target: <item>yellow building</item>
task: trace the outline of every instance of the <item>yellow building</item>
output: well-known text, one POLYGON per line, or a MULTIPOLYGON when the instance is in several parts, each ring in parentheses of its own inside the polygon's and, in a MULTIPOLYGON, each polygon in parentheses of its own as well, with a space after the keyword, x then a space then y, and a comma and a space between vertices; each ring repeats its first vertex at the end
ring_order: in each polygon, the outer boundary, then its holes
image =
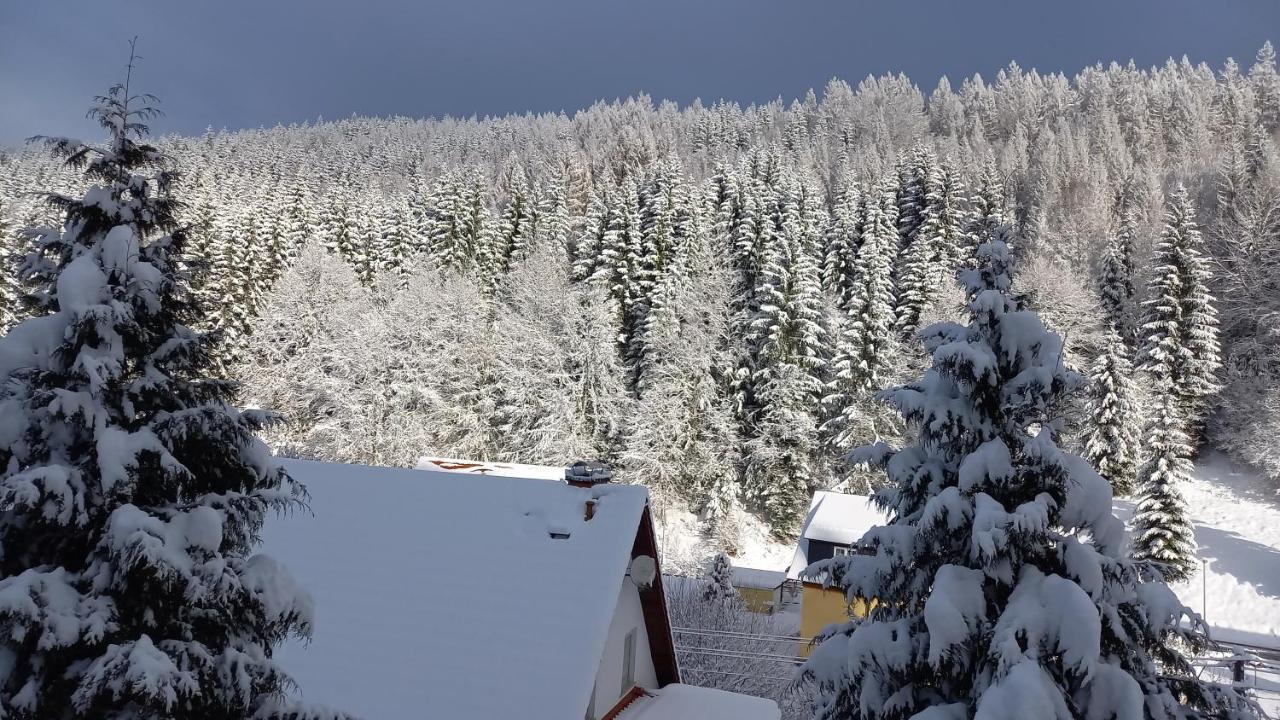
POLYGON ((786 577, 785 570, 768 570, 733 565, 731 582, 742 597, 748 610, 755 613, 773 614, 785 608, 790 597, 782 591, 786 577))
POLYGON ((843 590, 823 587, 823 577, 806 574, 806 569, 815 562, 859 552, 857 543, 869 529, 887 523, 887 517, 872 504, 867 496, 820 491, 815 493, 798 540, 795 554, 786 574, 788 584, 801 586, 799 635, 804 639, 800 652, 806 657, 811 650, 808 641, 828 626, 867 615, 867 601, 857 598, 848 603, 843 590))

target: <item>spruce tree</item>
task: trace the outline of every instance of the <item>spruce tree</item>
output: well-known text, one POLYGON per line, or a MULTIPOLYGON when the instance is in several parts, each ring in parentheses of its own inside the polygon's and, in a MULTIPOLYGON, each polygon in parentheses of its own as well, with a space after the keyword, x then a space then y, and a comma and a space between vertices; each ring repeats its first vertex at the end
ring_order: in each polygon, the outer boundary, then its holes
POLYGON ((18 289, 15 279, 14 269, 11 265, 13 260, 10 246, 12 233, 6 213, 8 208, 0 198, 0 334, 6 332, 17 320, 18 298, 18 289))
POLYGON ((1082 460, 1056 445, 1061 422, 1054 413, 1082 380, 1065 368, 1061 341, 1011 294, 1011 254, 1001 229, 978 248, 975 268, 960 273, 968 298, 968 324, 940 323, 922 331, 934 364, 919 380, 884 392, 885 398, 919 434, 917 441, 897 451, 880 443, 857 452, 856 458, 884 469, 892 485, 874 495, 876 504, 890 515, 889 526, 871 529, 859 542, 871 552, 811 564, 805 576, 834 584, 851 597, 876 598, 868 617, 828 629, 801 672, 815 686, 814 715, 825 720, 904 720, 908 718, 1084 718, 1257 717, 1258 708, 1232 688, 1201 681, 1180 647, 1205 648, 1203 626, 1161 581, 1143 578, 1141 566, 1124 557, 1124 525, 1112 513, 1110 486, 1082 460))
POLYGON ((1007 223, 1007 204, 1002 175, 993 162, 988 161, 983 167, 970 200, 970 211, 968 221, 966 225, 967 243, 962 249, 960 260, 962 264, 970 264, 974 261, 976 250, 981 244, 990 240, 997 229, 1007 223))
POLYGON ((851 301, 856 281, 856 258, 862 242, 861 212, 862 194, 858 183, 850 181, 842 184, 836 194, 827 231, 823 272, 824 286, 835 297, 837 308, 846 309, 851 301))
POLYGON ((954 173, 932 162, 921 168, 921 183, 925 192, 921 223, 912 242, 900 258, 898 273, 896 323, 901 332, 908 336, 917 329, 922 315, 929 306, 941 286, 953 274, 964 244, 960 239, 963 232, 958 181, 954 173))
POLYGON ((748 435, 745 487, 779 537, 789 537, 796 529, 816 477, 815 457, 818 400, 820 391, 821 349, 826 335, 821 323, 820 271, 815 257, 806 250, 816 244, 808 237, 799 206, 800 182, 788 176, 772 210, 773 238, 766 248, 759 289, 759 310, 750 325, 749 341, 756 347, 751 382, 758 411, 748 435))
POLYGON ((289 188, 285 214, 281 230, 290 261, 298 256, 302 248, 316 233, 315 211, 312 204, 314 191, 307 187, 305 178, 299 173, 289 188))
POLYGON ((737 602, 741 600, 741 596, 734 587, 732 583, 732 563, 726 554, 722 552, 716 554, 712 561, 706 580, 702 595, 703 602, 737 602))
POLYGON ((891 270, 897 250, 897 236, 894 230, 894 205, 891 184, 882 183, 877 197, 868 197, 865 210, 864 237, 856 258, 854 286, 844 316, 832 363, 832 378, 825 402, 832 411, 833 419, 827 423, 826 431, 836 437, 837 447, 845 447, 839 428, 849 425, 848 418, 839 419, 852 410, 855 397, 881 385, 881 374, 888 365, 891 356, 889 349, 894 340, 893 326, 894 316, 891 270))
POLYGON ((1166 580, 1177 581, 1188 579, 1195 568, 1193 534, 1187 513, 1186 503, 1177 488, 1189 480, 1192 469, 1193 449, 1185 429, 1183 411, 1169 387, 1160 388, 1160 404, 1146 429, 1143 446, 1148 458, 1140 470, 1138 480, 1139 494, 1133 521, 1132 551, 1134 559, 1154 564, 1166 580))
POLYGON ((1134 294, 1133 274, 1134 270, 1133 245, 1137 232, 1137 215, 1127 202, 1122 202, 1117 226, 1106 247, 1098 280, 1098 290, 1105 319, 1110 326, 1116 329, 1122 339, 1129 343, 1132 336, 1132 302, 1134 294))
POLYGON ((0 715, 22 719, 300 718, 321 716, 290 707, 291 680, 272 659, 272 647, 291 635, 309 635, 312 619, 311 601, 278 562, 252 552, 268 511, 299 507, 303 493, 254 434, 270 416, 233 408, 231 384, 205 375, 216 338, 190 329, 198 315, 181 265, 185 233, 178 228, 165 156, 144 141, 149 97, 130 95, 128 80, 97 99, 91 113, 109 133, 105 146, 90 146, 68 139, 46 139, 54 154, 83 171, 89 187, 80 199, 53 193, 49 201, 66 214, 62 231, 37 231, 20 270, 35 315, 0 338, 0 496, 5 511, 0 518, 0 624, 5 661, 0 672, 0 715))
POLYGON ((1195 221, 1195 208, 1185 188, 1180 186, 1169 202, 1164 229, 1154 249, 1153 268, 1145 310, 1140 365, 1154 377, 1155 386, 1165 388, 1176 397, 1194 444, 1206 398, 1216 391, 1220 357, 1217 313, 1208 286, 1210 275, 1206 260, 1201 253, 1201 236, 1195 221))
POLYGON ((611 214, 616 203, 613 197, 612 188, 606 186, 600 193, 592 192, 588 201, 587 213, 581 235, 573 247, 572 277, 577 283, 601 277, 596 274, 601 268, 602 255, 607 233, 613 219, 611 214))
POLYGON ((1115 496, 1128 496, 1134 491, 1137 466, 1138 442, 1137 434, 1141 426, 1134 400, 1135 390, 1132 378, 1133 371, 1128 356, 1128 350, 1117 331, 1112 327, 1107 333, 1107 345, 1096 360, 1089 379, 1090 389, 1087 413, 1091 425, 1085 440, 1084 456, 1100 474, 1110 482, 1115 496))
POLYGON ((1275 51, 1269 39, 1257 52, 1255 64, 1250 68, 1249 77, 1258 109, 1260 123, 1266 130, 1274 131, 1280 127, 1280 76, 1277 72, 1275 51))

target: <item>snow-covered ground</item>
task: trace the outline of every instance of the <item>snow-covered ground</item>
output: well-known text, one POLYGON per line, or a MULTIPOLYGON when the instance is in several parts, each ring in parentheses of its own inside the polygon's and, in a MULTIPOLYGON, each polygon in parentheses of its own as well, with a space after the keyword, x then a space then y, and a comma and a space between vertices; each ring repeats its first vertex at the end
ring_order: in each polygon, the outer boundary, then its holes
MULTIPOLYGON (((1207 454, 1198 462, 1193 480, 1182 488, 1193 524, 1201 567, 1190 580, 1173 587, 1183 602, 1204 617, 1220 640, 1280 649, 1280 498, 1269 481, 1234 465, 1221 454, 1207 454)), ((1134 508, 1131 501, 1117 501, 1117 510, 1126 520, 1134 508)))
MULTIPOLYGON (((1219 453, 1208 453, 1197 464, 1194 478, 1182 490, 1190 511, 1201 568, 1192 578, 1173 587, 1179 598, 1207 621, 1216 640, 1273 649, 1272 658, 1280 658, 1280 498, 1274 483, 1234 464, 1219 453)), ((1280 659, 1269 659, 1269 670, 1247 672, 1246 684, 1256 687, 1259 701, 1272 717, 1280 717, 1280 659)), ((1118 502, 1118 510, 1132 511, 1132 503, 1118 502)))

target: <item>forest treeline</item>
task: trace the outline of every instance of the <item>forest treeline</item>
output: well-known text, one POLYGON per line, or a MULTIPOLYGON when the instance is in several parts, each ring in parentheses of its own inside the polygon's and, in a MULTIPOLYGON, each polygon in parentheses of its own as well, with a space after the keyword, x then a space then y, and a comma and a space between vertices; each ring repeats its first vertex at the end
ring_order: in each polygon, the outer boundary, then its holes
MULTIPOLYGON (((401 465, 429 455, 554 464, 590 456, 700 515, 720 546, 733 547, 744 511, 765 519, 781 537, 795 531, 814 488, 865 490, 884 476, 849 462, 848 450, 876 441, 900 444, 910 429, 876 397, 880 389, 922 374, 930 363, 920 330, 958 317, 965 299, 955 276, 994 235, 1007 239, 1016 260, 1014 291, 1066 340, 1066 362, 1092 379, 1083 400, 1066 410, 1065 439, 1125 493, 1161 448, 1214 446, 1275 476, 1280 471, 1280 139, 1280 79, 1269 43, 1247 70, 1230 61, 1218 71, 1182 60, 1147 70, 1116 64, 1088 68, 1072 78, 1007 67, 991 83, 975 75, 954 88, 944 77, 928 95, 904 76, 870 77, 855 86, 837 80, 793 103, 678 105, 638 97, 564 114, 428 120, 366 118, 162 139, 158 146, 178 164, 179 219, 191 228, 185 259, 206 309, 202 326, 223 332, 221 365, 242 381, 240 400, 284 415, 266 437, 282 453, 341 461, 401 465)), ((0 205, 15 249, 18 229, 57 221, 29 189, 81 190, 81 179, 37 149, 0 153, 0 205)), ((8 327, 24 313, 13 271, 4 273, 0 323, 8 327)))

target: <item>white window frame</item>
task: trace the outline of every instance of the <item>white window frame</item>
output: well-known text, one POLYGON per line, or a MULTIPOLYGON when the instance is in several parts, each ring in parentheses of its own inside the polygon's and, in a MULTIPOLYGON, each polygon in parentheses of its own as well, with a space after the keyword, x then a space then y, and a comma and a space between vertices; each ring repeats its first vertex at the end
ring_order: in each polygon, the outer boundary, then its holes
POLYGON ((833 557, 840 557, 851 556, 857 554, 852 548, 848 546, 836 545, 833 550, 833 557))

